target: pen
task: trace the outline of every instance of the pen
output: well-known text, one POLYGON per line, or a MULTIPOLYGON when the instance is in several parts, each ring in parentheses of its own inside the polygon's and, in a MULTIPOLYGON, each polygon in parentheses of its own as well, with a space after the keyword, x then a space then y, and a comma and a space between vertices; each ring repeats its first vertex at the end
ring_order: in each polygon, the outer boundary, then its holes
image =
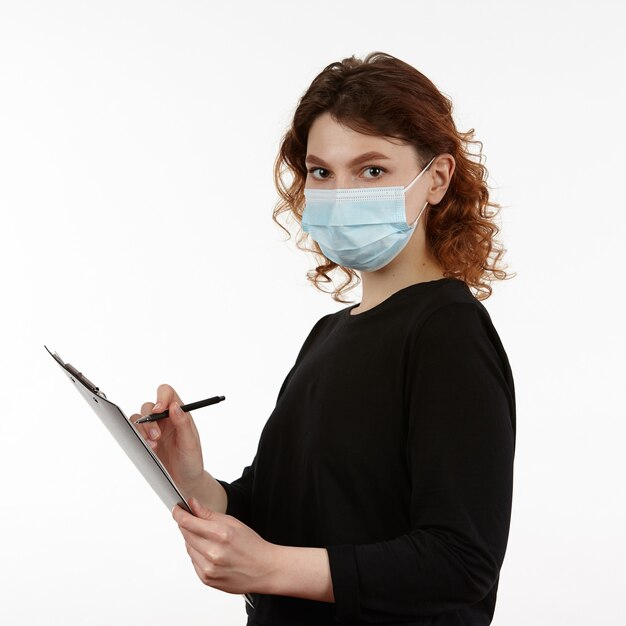
MULTIPOLYGON (((215 396, 213 397, 184 405, 180 407, 183 412, 186 412, 214 404, 219 402, 225 400, 225 396, 215 396)), ((154 414, 150 414, 139 419, 134 423, 142 423, 160 420, 169 416, 169 409, 164 410, 166 411, 154 414)))

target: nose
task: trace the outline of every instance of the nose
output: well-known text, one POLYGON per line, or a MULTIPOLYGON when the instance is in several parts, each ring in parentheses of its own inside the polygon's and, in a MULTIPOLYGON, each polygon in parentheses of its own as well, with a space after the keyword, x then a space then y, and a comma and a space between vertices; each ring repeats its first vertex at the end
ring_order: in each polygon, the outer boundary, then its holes
POLYGON ((336 176, 336 188, 352 188, 361 186, 356 178, 351 174, 346 173, 346 174, 336 176))

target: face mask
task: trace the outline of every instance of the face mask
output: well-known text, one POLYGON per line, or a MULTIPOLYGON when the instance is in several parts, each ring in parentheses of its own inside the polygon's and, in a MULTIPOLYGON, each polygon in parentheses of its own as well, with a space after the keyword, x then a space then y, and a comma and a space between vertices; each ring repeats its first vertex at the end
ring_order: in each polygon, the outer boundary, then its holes
POLYGON ((339 265, 360 271, 374 271, 385 266, 399 254, 408 242, 422 213, 427 205, 427 201, 411 225, 406 222, 405 194, 429 167, 435 157, 426 166, 407 187, 397 186, 336 189, 303 189, 306 201, 302 217, 302 229, 317 242, 325 256, 339 265))

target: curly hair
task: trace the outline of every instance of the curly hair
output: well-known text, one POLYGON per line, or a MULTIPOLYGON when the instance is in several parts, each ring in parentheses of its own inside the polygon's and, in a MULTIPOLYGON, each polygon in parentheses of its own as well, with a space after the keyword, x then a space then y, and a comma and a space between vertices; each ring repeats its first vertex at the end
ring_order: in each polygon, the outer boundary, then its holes
MULTIPOLYGON (((362 60, 353 55, 328 65, 315 78, 298 103, 289 129, 283 135, 273 169, 274 183, 281 198, 274 208, 272 219, 290 236, 289 231, 276 219, 283 212, 300 224, 305 202, 303 191, 307 175, 305 163, 308 133, 315 119, 327 110, 334 120, 358 132, 401 139, 414 146, 422 167, 435 155, 449 153, 455 159, 455 167, 444 197, 427 215, 425 225, 426 241, 434 257, 443 268, 444 276, 463 280, 480 301, 492 295, 491 281, 513 278, 497 265, 505 250, 494 239, 500 230, 493 220, 497 213, 488 211, 489 206, 501 209, 502 205, 490 201, 487 182, 488 171, 482 163, 482 142, 474 139, 474 128, 465 133, 457 130, 452 117, 453 102, 438 90, 430 80, 412 66, 384 52, 376 51, 370 53, 362 60), (480 148, 476 155, 469 151, 468 144, 478 144, 480 148), (293 179, 286 185, 283 176, 289 172, 293 179)), ((323 292, 320 282, 333 283, 328 273, 336 269, 344 274, 345 279, 332 293, 333 300, 344 303, 343 292, 357 286, 361 280, 354 270, 337 264, 326 257, 316 242, 300 228, 296 242, 297 248, 317 254, 321 264, 307 272, 307 279, 323 292), (308 239, 314 246, 305 247, 308 239)))

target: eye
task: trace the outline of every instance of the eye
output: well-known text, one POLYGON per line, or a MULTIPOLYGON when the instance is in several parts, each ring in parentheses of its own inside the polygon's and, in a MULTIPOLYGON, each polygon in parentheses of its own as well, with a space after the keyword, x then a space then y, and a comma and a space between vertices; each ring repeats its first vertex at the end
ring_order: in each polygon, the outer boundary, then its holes
MULTIPOLYGON (((377 170, 381 172, 386 171, 384 168, 376 166, 369 166, 365 168, 365 171, 377 170)), ((380 178, 380 175, 376 176, 370 177, 373 178, 380 178)), ((371 178, 369 177, 365 176, 367 177, 365 178, 371 178)))
MULTIPOLYGON (((364 168, 363 172, 369 171, 371 172, 372 170, 382 172, 386 172, 386 169, 378 166, 368 166, 364 168)), ((324 168, 320 167, 311 167, 307 171, 312 174, 318 170, 322 172, 326 172, 328 175, 328 171, 324 168)), ((313 176, 314 179, 319 180, 325 180, 329 177, 326 175, 319 177, 313 176)), ((376 179, 381 177, 380 174, 373 176, 365 176, 365 178, 376 179)))
MULTIPOLYGON (((311 167, 313 168, 309 168, 307 172, 312 173, 318 170, 321 170, 325 172, 328 172, 328 170, 323 169, 325 168, 317 167, 311 167)), ((320 179, 314 176, 313 177, 314 179, 319 180, 321 180, 320 179)), ((323 180, 326 179, 325 175, 324 177, 320 178, 323 180)))

